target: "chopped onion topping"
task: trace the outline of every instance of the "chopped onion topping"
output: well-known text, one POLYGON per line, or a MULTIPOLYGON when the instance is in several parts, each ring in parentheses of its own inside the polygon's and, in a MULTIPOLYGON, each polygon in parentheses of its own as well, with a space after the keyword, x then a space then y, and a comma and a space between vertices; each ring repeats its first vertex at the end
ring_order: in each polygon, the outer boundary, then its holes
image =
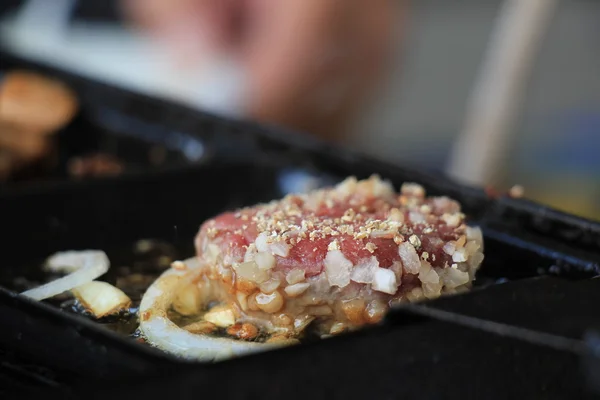
POLYGON ((204 316, 204 320, 210 322, 218 327, 225 328, 235 324, 235 316, 232 308, 225 306, 215 306, 208 312, 204 316))
POLYGON ((287 257, 289 254, 290 247, 287 243, 278 241, 271 244, 270 245, 270 250, 274 256, 275 255, 282 257, 287 257))
POLYGON ((480 246, 476 241, 472 240, 473 241, 468 241, 466 245, 465 244, 465 249, 468 257, 474 254, 479 250, 480 246))
POLYGON ((379 262, 375 256, 373 256, 361 263, 356 265, 352 270, 350 278, 353 282, 369 284, 373 282, 375 271, 379 266, 379 262))
POLYGON ((260 252, 269 252, 268 236, 266 232, 261 232, 257 237, 255 241, 255 245, 257 250, 260 252))
POLYGON ((466 229, 466 236, 468 240, 473 240, 478 244, 483 252, 484 248, 483 237, 481 229, 478 227, 473 227, 467 226, 466 229))
POLYGON ((402 195, 406 195, 410 196, 421 197, 421 198, 425 196, 425 192, 424 188, 420 185, 415 183, 407 182, 406 182, 402 184, 400 191, 402 195))
POLYGON ((463 262, 467 261, 468 257, 466 249, 463 247, 461 247, 454 252, 452 256, 452 260, 455 262, 463 262))
POLYGON ((394 261, 389 269, 395 273, 398 285, 400 285, 402 279, 403 271, 403 266, 401 261, 394 261))
POLYGON ((334 324, 333 324, 331 328, 330 329, 330 334, 332 335, 336 335, 344 332, 347 328, 347 327, 344 323, 338 322, 334 324))
POLYGON ((429 262, 423 260, 422 262, 421 269, 419 274, 419 278, 422 283, 422 288, 424 296, 429 299, 433 299, 439 297, 441 293, 442 285, 440 281, 440 278, 436 271, 429 262))
POLYGON ((392 198, 395 194, 394 189, 392 185, 389 181, 385 180, 381 180, 379 176, 375 175, 368 179, 373 182, 372 185, 373 196, 380 198, 392 198))
POLYGON ((367 322, 372 323, 379 323, 383 318, 387 312, 389 308, 387 304, 386 304, 380 300, 375 299, 370 302, 366 307, 364 315, 367 322))
MULTIPOLYGON (((471 256, 468 261, 468 264, 470 268, 470 270, 474 275, 475 270, 480 266, 484 259, 484 254, 480 252, 477 252, 471 256)), ((472 279, 475 276, 471 276, 472 279)))
POLYGON ((294 321, 294 328, 297 334, 303 331, 315 318, 315 317, 309 315, 305 315, 303 316, 297 317, 294 321))
POLYGON ((273 292, 278 289, 281 284, 281 281, 277 278, 270 278, 270 279, 262 283, 261 283, 259 287, 262 292, 268 294, 273 292))
POLYGON ((347 178, 336 186, 336 191, 341 195, 344 197, 348 196, 355 192, 357 185, 358 182, 356 178, 352 176, 347 178))
POLYGON ((259 309, 265 312, 270 313, 274 313, 278 311, 282 308, 284 304, 284 300, 282 295, 277 290, 269 294, 259 293, 256 296, 256 303, 259 309))
POLYGON ((235 271, 239 277, 255 283, 260 283, 264 282, 269 279, 269 274, 268 270, 263 270, 259 268, 256 262, 252 261, 249 262, 245 262, 234 266, 235 271))
POLYGON ((181 288, 175 297, 173 303, 173 307, 180 315, 188 316, 196 314, 201 309, 202 305, 202 300, 200 290, 195 284, 190 284, 181 288))
POLYGON ((318 305, 316 306, 308 307, 307 310, 308 313, 314 316, 325 316, 330 315, 334 312, 333 311, 330 306, 326 305, 318 305))
POLYGON ((274 268, 274 267, 276 263, 275 257, 271 254, 267 252, 259 252, 254 256, 254 260, 258 266, 259 269, 264 270, 268 270, 274 268))
POLYGON ((423 290, 421 287, 417 287, 406 293, 406 297, 409 302, 417 302, 423 300, 424 296, 423 290))
POLYGON ((289 254, 290 247, 287 243, 280 241, 272 241, 268 236, 267 232, 261 232, 257 237, 254 244, 259 252, 268 252, 273 255, 276 255, 282 257, 287 257, 289 254))
POLYGON ((244 262, 255 261, 255 257, 257 253, 256 245, 253 243, 252 243, 248 245, 246 252, 244 256, 244 262))
POLYGON ((424 260, 423 259, 421 269, 419 273, 419 280, 424 283, 432 283, 436 284, 439 283, 439 277, 436 271, 432 267, 430 263, 424 260))
POLYGON ((412 223, 416 224, 425 223, 426 220, 424 215, 420 213, 412 211, 410 212, 409 213, 409 218, 412 223))
POLYGON ((333 240, 329 243, 328 247, 328 251, 340 250, 341 247, 340 246, 338 240, 333 240))
POLYGON ((399 245, 398 249, 399 255, 406 271, 412 274, 418 274, 421 264, 419 256, 415 249, 409 242, 404 242, 399 245))
POLYGON ((443 251, 447 254, 451 256, 453 255, 456 249, 456 245, 454 241, 452 241, 445 243, 443 246, 443 251))
POLYGON ((328 252, 324 261, 326 275, 331 286, 337 286, 341 288, 346 287, 350 282, 350 272, 353 265, 342 253, 340 250, 327 251, 328 252))
POLYGON ((297 283, 286 287, 284 290, 289 297, 295 297, 305 292, 310 286, 310 284, 306 282, 302 282, 304 283, 297 283))
POLYGON ((458 213, 448 214, 450 213, 446 213, 442 215, 441 219, 450 227, 456 227, 460 224, 461 220, 461 215, 458 213))
POLYGON ((373 290, 379 291, 384 293, 391 294, 391 295, 395 294, 398 288, 396 278, 396 276, 393 271, 383 268, 375 268, 372 286, 373 290))
POLYGON ((294 268, 287 273, 286 278, 287 283, 291 285, 301 282, 305 280, 305 271, 301 269, 297 268, 294 268))
POLYGON ((393 208, 390 210, 389 219, 392 221, 396 222, 400 224, 404 223, 404 215, 400 210, 396 208, 393 208))
POLYGON ((469 282, 469 274, 460 270, 456 268, 447 268, 443 270, 444 275, 443 277, 444 285, 448 288, 453 289, 457 287, 461 286, 469 282))
POLYGON ((108 315, 117 313, 122 310, 128 309, 131 303, 131 299, 122 291, 106 282, 92 281, 77 287, 72 290, 73 294, 85 308, 91 312, 97 319, 108 315))
POLYGON ((219 256, 220 256, 221 252, 219 246, 213 243, 209 243, 206 250, 204 254, 206 259, 209 263, 216 263, 219 256))
POLYGON ((363 196, 369 197, 384 198, 390 198, 394 196, 394 189, 392 185, 387 181, 383 181, 378 175, 372 175, 369 179, 365 180, 357 181, 355 187, 355 192, 363 196))
POLYGON ((85 251, 68 251, 58 253, 48 258, 46 265, 48 269, 54 272, 66 272, 70 274, 38 287, 26 291, 20 294, 36 300, 43 300, 57 295, 92 281, 101 276, 108 271, 110 263, 105 253, 101 251, 87 250, 85 251))
POLYGON ((248 309, 248 295, 242 292, 238 291, 237 293, 236 291, 236 299, 240 307, 243 311, 247 311, 248 309))

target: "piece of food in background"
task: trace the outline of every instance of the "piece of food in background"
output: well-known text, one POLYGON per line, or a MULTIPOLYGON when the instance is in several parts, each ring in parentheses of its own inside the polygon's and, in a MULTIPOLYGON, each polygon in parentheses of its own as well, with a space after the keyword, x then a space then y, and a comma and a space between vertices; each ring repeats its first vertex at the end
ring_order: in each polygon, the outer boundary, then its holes
POLYGON ((28 128, 41 134, 46 133, 51 133, 63 127, 74 117, 78 107, 77 100, 73 92, 61 82, 38 74, 25 71, 11 71, 5 74, 0 86, 0 121, 22 127, 28 128))
POLYGON ((35 160, 40 158, 49 152, 51 145, 50 140, 43 132, 35 131, 23 126, 0 121, 0 147, 10 152, 15 156, 15 160, 35 160))
POLYGON ((525 194, 525 190, 524 186, 520 185, 512 185, 509 189, 505 190, 489 185, 483 187, 485 192, 488 197, 493 199, 497 199, 503 196, 506 196, 517 199, 524 198, 525 194))
POLYGON ((0 169, 0 179, 5 180, 22 169, 51 157, 52 151, 53 134, 69 123, 76 113, 78 108, 77 100, 73 92, 62 83, 56 80, 44 77, 38 74, 24 71, 10 71, 4 75, 0 83, 0 149, 4 153, 0 169))
POLYGON ((375 176, 361 182, 351 177, 333 188, 317 190, 305 195, 288 195, 283 199, 221 215, 203 224, 195 241, 198 258, 176 263, 149 287, 140 304, 140 330, 150 344, 184 357, 206 360, 219 359, 267 349, 271 346, 296 343, 309 335, 326 337, 380 322, 393 304, 425 300, 468 290, 483 259, 483 239, 479 229, 467 226, 459 204, 446 197, 426 197, 424 188, 415 184, 403 184, 400 195, 387 183, 375 176), (191 323, 210 329, 188 329, 191 323))
POLYGON ((523 186, 519 185, 515 185, 511 187, 508 192, 509 196, 513 198, 523 198, 525 194, 525 189, 523 186))
POLYGON ((67 168, 70 176, 77 178, 95 177, 104 176, 113 176, 121 174, 124 169, 123 164, 113 156, 99 153, 80 157, 75 157, 69 160, 67 168))

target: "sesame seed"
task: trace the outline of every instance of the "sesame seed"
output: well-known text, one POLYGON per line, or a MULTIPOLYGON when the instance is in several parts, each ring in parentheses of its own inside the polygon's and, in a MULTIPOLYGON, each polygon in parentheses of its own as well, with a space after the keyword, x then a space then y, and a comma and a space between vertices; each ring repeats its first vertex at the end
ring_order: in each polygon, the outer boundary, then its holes
POLYGON ((377 247, 374 243, 370 242, 366 244, 365 247, 370 253, 374 253, 374 252, 377 248, 377 247))
POLYGON ((347 210, 346 210, 344 214, 341 219, 343 221, 347 222, 351 222, 353 221, 355 216, 356 216, 356 213, 353 208, 352 210, 351 208, 347 210))
POLYGON ((355 240, 356 239, 364 239, 368 237, 369 235, 368 233, 364 232, 360 232, 354 235, 355 240))
POLYGON ((421 242, 419 238, 415 235, 414 234, 409 237, 409 242, 415 247, 419 247, 421 246, 421 242))
POLYGON ((212 227, 207 229, 207 235, 210 239, 214 239, 217 235, 218 234, 218 230, 215 228, 212 227))

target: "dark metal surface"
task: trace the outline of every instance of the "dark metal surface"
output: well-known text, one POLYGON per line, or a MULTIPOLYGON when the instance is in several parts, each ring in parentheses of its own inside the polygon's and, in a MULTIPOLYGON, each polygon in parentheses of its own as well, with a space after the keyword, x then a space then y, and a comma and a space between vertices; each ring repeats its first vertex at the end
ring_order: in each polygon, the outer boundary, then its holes
POLYGON ((387 399, 410 398, 441 399, 480 398, 490 399, 531 398, 559 399, 568 397, 585 398, 587 392, 579 368, 579 359, 577 355, 440 321, 424 320, 394 327, 383 327, 351 336, 323 342, 302 348, 289 349, 233 361, 210 367, 196 367, 182 375, 176 374, 158 379, 147 379, 142 382, 121 384, 115 382, 110 390, 96 393, 97 399, 109 393, 119 393, 125 396, 145 396, 150 395, 186 399, 196 398, 201 393, 217 393, 228 399, 275 398, 368 398, 387 399))
POLYGON ((214 393, 230 398, 334 397, 423 398, 564 398, 567 393, 579 398, 590 396, 586 382, 594 382, 598 366, 594 335, 588 332, 600 322, 597 310, 600 256, 600 224, 567 215, 519 199, 489 199, 483 191, 459 185, 437 174, 383 163, 302 135, 243 121, 231 121, 97 83, 17 59, 0 57, 0 68, 23 66, 62 78, 76 90, 82 102, 82 113, 60 138, 66 156, 93 148, 111 149, 140 168, 117 178, 93 179, 75 183, 59 175, 33 185, 11 186, 0 193, 0 242, 3 248, 0 285, 10 287, 10 282, 54 252, 67 249, 97 248, 106 250, 114 266, 125 262, 124 255, 138 239, 151 238, 170 242, 186 254, 192 255, 192 239, 202 221, 225 210, 279 197, 307 181, 325 184, 353 175, 363 178, 375 172, 399 185, 409 180, 423 184, 430 194, 447 195, 459 200, 471 222, 482 226, 487 254, 474 292, 392 312, 384 325, 311 345, 263 354, 210 366, 185 363, 110 332, 99 325, 0 288, 0 386, 15 381, 12 389, 87 390, 86 396, 144 394, 184 398, 214 393), (144 163, 146 152, 154 142, 171 149, 174 161, 154 169, 144 163))

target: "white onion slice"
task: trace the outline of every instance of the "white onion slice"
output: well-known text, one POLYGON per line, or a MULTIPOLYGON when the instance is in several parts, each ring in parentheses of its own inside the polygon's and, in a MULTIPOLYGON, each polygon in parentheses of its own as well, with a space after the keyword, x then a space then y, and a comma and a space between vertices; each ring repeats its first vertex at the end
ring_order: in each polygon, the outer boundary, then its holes
POLYGON ((140 330, 150 344, 163 350, 184 358, 202 361, 215 361, 266 350, 286 345, 286 343, 260 343, 213 337, 203 334, 194 334, 179 327, 167 317, 167 312, 179 288, 187 283, 199 273, 198 268, 190 271, 181 271, 170 269, 162 274, 148 289, 142 299, 139 310, 140 320, 140 330))
POLYGON ((46 265, 48 269, 54 272, 66 272, 70 274, 33 289, 28 290, 20 294, 36 300, 43 300, 57 295, 92 281, 96 279, 108 271, 110 263, 106 254, 102 251, 88 250, 83 251, 69 251, 57 253, 48 259, 46 265))

